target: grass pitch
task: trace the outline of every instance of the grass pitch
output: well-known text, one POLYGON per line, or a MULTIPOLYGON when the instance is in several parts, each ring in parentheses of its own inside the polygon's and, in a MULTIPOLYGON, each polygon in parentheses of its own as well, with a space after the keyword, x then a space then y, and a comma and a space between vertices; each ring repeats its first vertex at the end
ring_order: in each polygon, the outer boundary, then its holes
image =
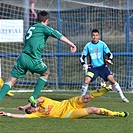
MULTIPOLYGON (((127 104, 122 102, 117 93, 110 92, 101 97, 95 99, 88 103, 86 106, 92 106, 101 107, 116 111, 127 111, 131 114, 128 117, 124 118, 110 117, 106 116, 92 115, 79 119, 57 119, 51 118, 31 119, 21 119, 5 117, 0 116, 0 133, 131 133, 133 130, 133 94, 125 94, 126 96, 130 101, 131 102, 127 104)), ((10 97, 6 96, 0 103, 0 112, 1 110, 13 113, 24 113, 20 111, 16 111, 16 107, 27 104, 27 100, 31 94, 29 93, 14 93, 15 95, 14 97, 10 97)), ((39 97, 40 96, 42 95, 59 101, 73 97, 79 95, 79 93, 75 92, 74 93, 70 92, 53 92, 51 93, 40 93, 39 97)))

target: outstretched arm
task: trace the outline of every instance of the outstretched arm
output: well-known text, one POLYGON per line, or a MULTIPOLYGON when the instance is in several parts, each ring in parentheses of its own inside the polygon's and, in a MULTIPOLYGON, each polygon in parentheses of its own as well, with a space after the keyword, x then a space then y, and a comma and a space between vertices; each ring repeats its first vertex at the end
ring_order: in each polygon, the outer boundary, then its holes
POLYGON ((17 110, 22 110, 22 111, 29 107, 30 106, 32 105, 30 103, 26 104, 28 105, 22 106, 17 107, 17 110))
POLYGON ((32 0, 31 3, 31 11, 34 15, 36 19, 37 18, 37 14, 35 10, 35 6, 36 0, 32 0))
POLYGON ((69 46, 70 44, 70 53, 75 53, 77 49, 75 45, 69 40, 64 36, 63 36, 59 39, 62 41, 68 44, 69 46))
POLYGON ((27 118, 26 114, 15 114, 9 113, 2 111, 0 112, 0 116, 6 116, 14 118, 27 118))

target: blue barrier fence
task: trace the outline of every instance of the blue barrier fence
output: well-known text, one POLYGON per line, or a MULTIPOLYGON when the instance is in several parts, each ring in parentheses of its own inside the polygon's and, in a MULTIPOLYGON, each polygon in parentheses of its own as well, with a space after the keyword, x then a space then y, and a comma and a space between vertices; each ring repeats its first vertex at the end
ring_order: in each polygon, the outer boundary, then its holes
MULTIPOLYGON (((44 56, 49 57, 59 57, 57 58, 64 57, 75 57, 73 56, 78 57, 82 54, 80 53, 71 54, 69 53, 46 53, 41 56, 46 57, 44 56)), ((58 71, 58 76, 59 76, 61 77, 57 79, 59 80, 58 82, 59 87, 61 85, 80 85, 83 83, 76 81, 78 82, 64 82, 60 80, 62 79, 61 75, 62 77, 61 72, 62 74, 61 69, 61 65, 59 62, 58 65, 59 69, 58 70, 60 69, 60 71, 58 71)), ((113 55, 116 56, 120 56, 129 57, 129 58, 133 57, 133 52, 127 52, 129 53, 125 52, 114 52, 113 55)), ((127 88, 131 86, 128 76, 129 76, 128 74, 130 73, 129 68, 131 67, 129 64, 127 68, 126 66, 126 75, 127 73, 126 78, 126 83, 122 83, 124 84, 121 86, 126 86, 127 88), (127 85, 128 83, 128 87, 127 85)), ((0 58, 7 57, 17 57, 20 55, 17 53, 9 53, 7 54, 0 54, 0 58)), ((25 81, 23 82, 20 81, 16 82, 16 84, 21 84, 26 85, 30 84, 28 85, 35 85, 36 82, 29 81, 25 81)), ((57 83, 55 82, 47 82, 48 85, 56 85, 57 83)), ((130 64, 131 64, 131 62, 127 62, 130 64)), ((90 84, 94 84, 96 83, 92 83, 90 84)), ((129 61, 131 61, 130 59, 129 61)))

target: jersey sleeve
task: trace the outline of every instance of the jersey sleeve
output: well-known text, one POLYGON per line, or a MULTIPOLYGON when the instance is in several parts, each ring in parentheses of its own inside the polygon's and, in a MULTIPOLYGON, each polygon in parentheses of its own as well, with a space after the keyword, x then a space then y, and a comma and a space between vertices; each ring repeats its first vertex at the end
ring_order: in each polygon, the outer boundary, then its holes
POLYGON ((110 53, 110 49, 108 47, 105 43, 103 43, 104 45, 103 44, 104 51, 106 54, 110 53))
POLYGON ((87 56, 89 51, 88 50, 88 44, 86 44, 81 54, 82 55, 87 56))
POLYGON ((58 40, 63 36, 59 31, 55 30, 52 28, 48 26, 45 26, 46 30, 43 31, 49 36, 51 36, 58 39, 58 40))
POLYGON ((89 50, 88 52, 88 47, 87 46, 89 45, 86 44, 83 50, 79 59, 81 64, 83 65, 86 64, 85 59, 88 54, 89 50))

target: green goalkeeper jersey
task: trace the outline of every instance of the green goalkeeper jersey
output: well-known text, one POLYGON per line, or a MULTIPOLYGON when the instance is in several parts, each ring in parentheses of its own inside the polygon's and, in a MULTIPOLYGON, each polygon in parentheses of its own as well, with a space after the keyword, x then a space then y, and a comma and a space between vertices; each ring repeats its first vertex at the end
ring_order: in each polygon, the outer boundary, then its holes
POLYGON ((44 25, 40 23, 38 23, 34 25, 27 30, 25 38, 25 44, 23 50, 22 48, 22 53, 25 53, 29 55, 33 58, 36 59, 40 59, 42 56, 44 48, 46 44, 46 42, 49 36, 51 36, 55 38, 60 39, 63 35, 59 32, 48 26, 44 25))

